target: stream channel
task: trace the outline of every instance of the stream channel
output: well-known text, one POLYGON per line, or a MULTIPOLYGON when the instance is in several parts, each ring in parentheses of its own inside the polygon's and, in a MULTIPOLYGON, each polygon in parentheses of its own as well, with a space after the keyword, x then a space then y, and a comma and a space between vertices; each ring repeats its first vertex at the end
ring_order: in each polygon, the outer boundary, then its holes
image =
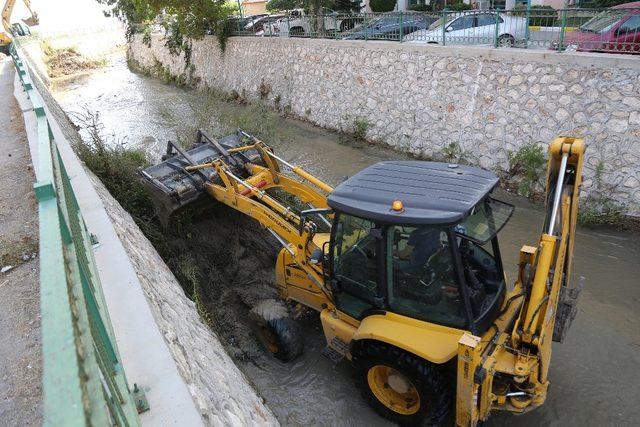
MULTIPOLYGON (((494 414, 487 425, 513 425, 528 426, 551 425, 636 425, 640 417, 638 394, 640 381, 640 234, 601 228, 597 230, 578 228, 572 280, 585 276, 577 317, 564 343, 555 345, 551 366, 549 395, 545 405, 525 415, 494 414)), ((68 114, 87 111, 98 112, 104 133, 113 140, 144 149, 154 161, 160 157, 168 139, 191 138, 199 126, 218 138, 243 122, 273 135, 273 141, 266 141, 284 158, 307 169, 332 184, 377 161, 406 157, 400 153, 376 146, 346 143, 343 136, 297 120, 284 118, 270 113, 257 114, 254 122, 251 116, 257 108, 223 100, 204 92, 165 84, 156 79, 131 72, 122 58, 101 70, 54 87, 53 94, 68 114)), ((222 333, 222 337, 241 368, 252 382, 283 425, 322 425, 381 426, 390 424, 370 410, 353 384, 349 364, 345 361, 335 364, 320 354, 325 344, 318 317, 314 316, 303 321, 306 342, 304 355, 289 364, 280 363, 260 350, 253 339, 239 331, 235 335, 222 333), (239 351, 238 346, 250 347, 239 351)), ((541 229, 543 214, 541 207, 499 190, 498 197, 516 205, 514 217, 501 233, 501 250, 509 284, 514 280, 519 249, 524 244, 536 244, 541 229)), ((233 311, 221 317, 213 313, 213 319, 234 323, 220 327, 239 330, 248 308, 241 304, 229 303, 226 309, 233 311)), ((254 274, 266 274, 271 281, 273 274, 264 263, 254 274)), ((218 231, 214 224, 203 232, 213 238, 218 231)), ((249 247, 240 254, 246 267, 252 260, 243 254, 254 249, 249 247)), ((235 260, 236 250, 229 254, 235 260)))

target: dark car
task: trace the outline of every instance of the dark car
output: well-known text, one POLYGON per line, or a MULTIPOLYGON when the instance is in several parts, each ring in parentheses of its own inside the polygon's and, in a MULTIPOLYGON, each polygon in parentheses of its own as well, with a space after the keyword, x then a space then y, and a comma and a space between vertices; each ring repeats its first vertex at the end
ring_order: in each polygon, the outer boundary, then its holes
POLYGON ((411 13, 404 13, 402 14, 389 14, 363 25, 355 27, 353 30, 345 34, 341 39, 350 40, 368 39, 381 40, 393 40, 398 41, 403 36, 410 33, 427 28, 438 19, 437 17, 423 14, 411 13))

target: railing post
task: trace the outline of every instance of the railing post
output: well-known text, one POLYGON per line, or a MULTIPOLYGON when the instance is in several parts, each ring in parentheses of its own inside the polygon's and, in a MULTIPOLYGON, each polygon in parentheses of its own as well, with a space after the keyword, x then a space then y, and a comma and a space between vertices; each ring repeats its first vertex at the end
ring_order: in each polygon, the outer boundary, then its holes
POLYGON ((442 25, 442 45, 444 46, 446 43, 446 15, 447 13, 446 8, 442 10, 442 15, 441 19, 442 25))
POLYGON ((494 47, 497 48, 498 46, 499 25, 500 19, 500 9, 496 9, 495 19, 495 23, 494 42, 494 47))
POLYGON ((337 25, 337 17, 335 13, 333 15, 333 27, 334 39, 337 39, 338 37, 337 32, 338 34, 337 25))
POLYGON ((290 30, 290 17, 288 12, 287 14, 287 37, 291 37, 290 30))
POLYGON ((403 40, 404 31, 403 24, 403 14, 404 13, 400 12, 399 17, 399 40, 401 44, 403 40))
POLYGON ((564 38, 566 26, 566 22, 567 16, 566 17, 567 10, 562 8, 561 13, 561 27, 558 46, 558 51, 560 52, 563 50, 564 38))
POLYGON ((364 31, 365 41, 369 40, 368 39, 368 25, 367 14, 365 14, 364 17, 364 31))
POLYGON ((529 41, 530 35, 530 24, 531 4, 531 0, 527 0, 526 11, 526 16, 525 43, 525 48, 528 48, 529 41))

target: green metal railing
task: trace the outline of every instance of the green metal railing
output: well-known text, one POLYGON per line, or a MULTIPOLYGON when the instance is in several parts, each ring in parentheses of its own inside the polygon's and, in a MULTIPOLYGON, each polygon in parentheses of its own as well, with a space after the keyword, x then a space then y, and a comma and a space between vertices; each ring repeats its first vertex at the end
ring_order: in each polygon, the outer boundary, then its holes
POLYGON ((129 389, 121 362, 93 256, 91 237, 87 230, 62 159, 47 119, 43 103, 16 48, 12 44, 10 52, 23 87, 33 106, 37 121, 38 151, 38 180, 34 187, 39 209, 41 321, 42 325, 43 377, 43 425, 50 426, 118 425, 125 426, 139 426, 136 404, 140 402, 129 389))
POLYGON ((629 8, 584 9, 580 8, 554 9, 524 6, 511 10, 442 11, 437 13, 415 12, 372 13, 308 15, 301 11, 255 18, 235 18, 231 20, 234 35, 241 36, 327 38, 354 40, 387 40, 403 42, 450 45, 485 45, 499 47, 554 49, 560 51, 591 51, 640 54, 640 7, 629 8))

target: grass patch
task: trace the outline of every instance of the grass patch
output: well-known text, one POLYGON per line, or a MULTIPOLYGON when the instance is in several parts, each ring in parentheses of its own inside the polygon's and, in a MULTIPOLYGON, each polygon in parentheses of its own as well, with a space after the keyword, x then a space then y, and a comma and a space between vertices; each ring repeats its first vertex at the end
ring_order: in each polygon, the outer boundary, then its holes
POLYGON ((594 173, 594 187, 585 200, 581 204, 578 214, 578 224, 588 227, 594 227, 606 225, 618 227, 625 227, 627 220, 626 211, 625 207, 613 200, 609 195, 615 190, 615 186, 609 185, 603 181, 606 167, 604 162, 601 159, 596 166, 594 173))
POLYGON ((32 259, 37 255, 39 247, 37 241, 30 237, 26 237, 16 242, 0 241, 0 267, 9 266, 17 266, 32 259))

